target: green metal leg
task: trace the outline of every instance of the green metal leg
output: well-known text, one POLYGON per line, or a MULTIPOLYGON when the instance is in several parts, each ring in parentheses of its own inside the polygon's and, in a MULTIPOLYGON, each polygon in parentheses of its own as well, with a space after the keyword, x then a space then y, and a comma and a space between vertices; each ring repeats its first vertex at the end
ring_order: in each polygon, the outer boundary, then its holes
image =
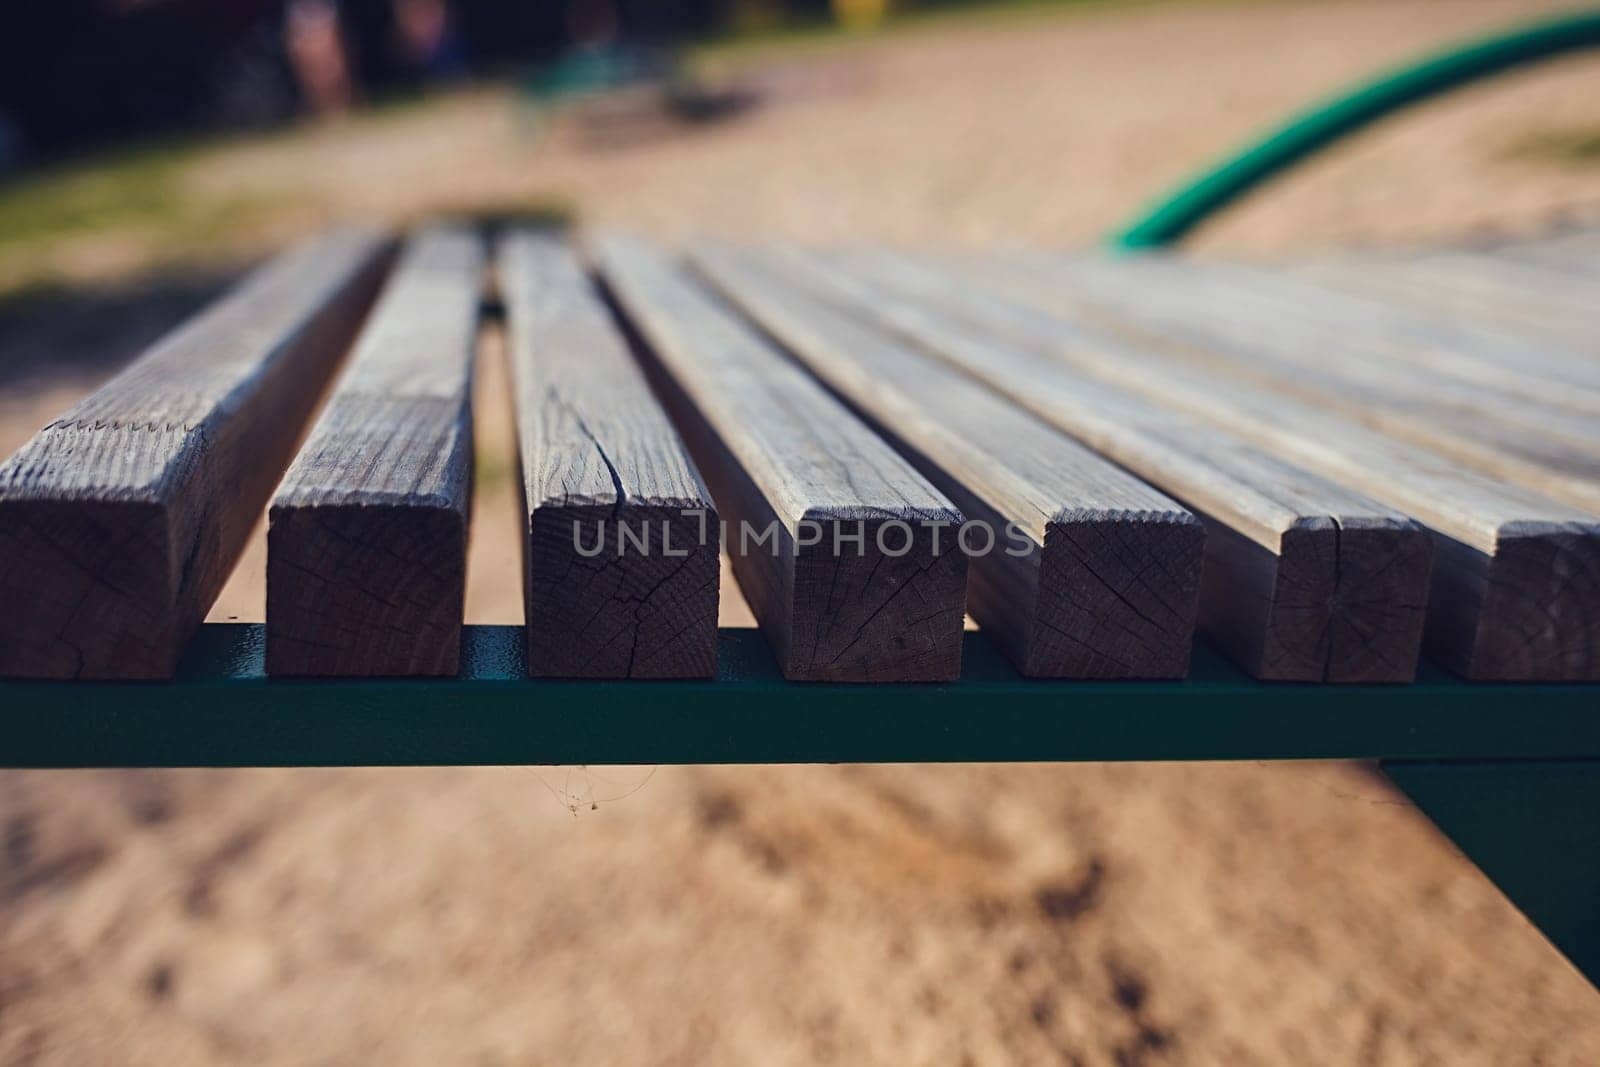
POLYGON ((1600 985, 1600 761, 1573 761, 1383 762, 1382 770, 1461 849, 1591 982, 1600 985))

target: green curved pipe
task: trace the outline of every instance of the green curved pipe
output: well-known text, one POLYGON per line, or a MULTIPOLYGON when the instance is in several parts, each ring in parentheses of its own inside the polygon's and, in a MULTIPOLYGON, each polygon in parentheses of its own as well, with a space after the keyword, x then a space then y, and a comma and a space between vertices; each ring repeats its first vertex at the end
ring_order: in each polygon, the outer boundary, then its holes
POLYGON ((1543 20, 1444 49, 1313 106, 1165 196, 1133 222, 1108 239, 1118 249, 1144 249, 1173 243, 1202 221, 1256 185, 1326 145, 1394 111, 1443 92, 1514 67, 1583 48, 1600 46, 1600 12, 1592 9, 1543 20))

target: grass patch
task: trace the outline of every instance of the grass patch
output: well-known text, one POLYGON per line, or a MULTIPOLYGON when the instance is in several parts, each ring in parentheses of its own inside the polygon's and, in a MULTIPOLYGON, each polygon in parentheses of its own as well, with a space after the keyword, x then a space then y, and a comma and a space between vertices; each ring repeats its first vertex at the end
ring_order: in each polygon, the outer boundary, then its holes
POLYGON ((207 261, 273 216, 281 204, 260 195, 195 196, 182 180, 187 168, 205 148, 196 143, 144 145, 93 159, 52 165, 0 183, 0 290, 24 289, 57 281, 52 252, 64 244, 91 242, 100 239, 143 249, 140 256, 150 266, 207 261))
POLYGON ((180 179, 184 167, 198 154, 198 147, 190 144, 158 144, 139 147, 96 159, 52 165, 0 184, 0 245, 61 237, 133 226, 190 228, 216 204, 198 205, 184 195, 180 179))
POLYGON ((1525 133, 1510 142, 1501 154, 1507 158, 1574 167, 1600 166, 1600 126, 1578 126, 1573 127, 1538 130, 1525 133))
POLYGON ((0 244, 49 238, 137 221, 159 222, 175 210, 174 165, 164 159, 135 158, 123 162, 80 169, 60 167, 29 175, 0 188, 0 244))

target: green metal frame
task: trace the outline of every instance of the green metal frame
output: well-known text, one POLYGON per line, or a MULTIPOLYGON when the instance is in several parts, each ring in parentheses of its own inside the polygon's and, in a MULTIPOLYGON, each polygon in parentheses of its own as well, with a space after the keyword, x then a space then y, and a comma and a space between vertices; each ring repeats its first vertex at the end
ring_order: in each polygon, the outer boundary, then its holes
POLYGON ((408 765, 1178 760, 1600 758, 1600 686, 1469 684, 1427 664, 1412 685, 1331 686, 1257 682, 1200 642, 1187 681, 1041 681, 1022 678, 980 633, 966 634, 962 678, 955 684, 852 685, 785 682, 757 629, 721 630, 718 677, 701 681, 551 681, 526 678, 520 627, 468 626, 460 676, 446 679, 268 679, 264 669, 264 626, 214 623, 203 627, 172 682, 0 682, 0 767, 408 765))
POLYGON ((1385 761, 1382 766, 1387 776, 1480 868, 1544 935, 1592 982, 1600 985, 1600 761, 1589 759, 1527 761, 1503 760, 1440 762, 1385 761))
POLYGON ((1026 680, 978 632, 965 635, 963 676, 956 684, 848 685, 786 683, 758 630, 721 630, 718 677, 701 681, 556 681, 527 679, 520 626, 466 627, 461 673, 450 679, 299 680, 266 678, 264 626, 213 623, 202 627, 172 682, 0 682, 0 765, 7 768, 571 764, 1379 759, 1388 773, 1594 982, 1600 973, 1600 837, 1593 833, 1600 804, 1600 686, 1470 684, 1425 663, 1414 685, 1332 686, 1256 682, 1203 642, 1196 643, 1189 679, 1157 682, 1074 682, 1026 680))

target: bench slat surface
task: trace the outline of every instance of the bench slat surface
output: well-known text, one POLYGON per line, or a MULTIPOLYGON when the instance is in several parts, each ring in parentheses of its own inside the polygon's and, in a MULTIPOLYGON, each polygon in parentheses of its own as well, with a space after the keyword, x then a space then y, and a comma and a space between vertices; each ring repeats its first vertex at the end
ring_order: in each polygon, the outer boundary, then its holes
POLYGON ((268 542, 267 591, 268 672, 277 675, 367 676, 455 674, 463 609, 472 453, 470 392, 484 265, 482 241, 469 231, 443 229, 411 238, 329 399, 271 503, 268 542))
POLYGON ((814 263, 813 283, 830 267, 849 280, 829 287, 836 298, 916 343, 1180 499, 1200 515, 1208 534, 1199 619, 1207 634, 1259 678, 1304 681, 1361 682, 1410 680, 1417 662, 1428 587, 1430 545, 1422 528, 1394 510, 1288 464, 1210 425, 1179 415, 1063 368, 1059 361, 1003 339, 1028 318, 1026 312, 963 292, 949 278, 898 257, 857 253, 814 263))
MULTIPOLYGON (((1116 330, 1135 320, 1146 329, 1141 336, 1215 375, 1263 386, 1451 457, 1484 473, 1535 489, 1587 511, 1600 511, 1600 390, 1572 383, 1542 380, 1511 364, 1519 355, 1498 351, 1481 380, 1463 381, 1450 371, 1416 365, 1407 357, 1425 349, 1404 336, 1404 321, 1383 314, 1368 332, 1385 340, 1381 351, 1366 351, 1344 340, 1360 331, 1362 301, 1335 304, 1326 314, 1317 308, 1341 298, 1314 287, 1217 265, 1151 263, 1119 264, 1061 261, 1037 287, 1056 295, 1093 289, 1100 311, 1090 302, 1076 302, 1075 313, 1116 330)), ((1440 362, 1454 359, 1451 343, 1467 344, 1465 339, 1429 349, 1440 362)), ((1566 361, 1582 365, 1581 355, 1566 361)))
POLYGON ((1600 230, 1576 230, 1559 236, 1512 243, 1494 250, 1494 254, 1552 268, 1565 274, 1593 282, 1600 278, 1600 230))
POLYGON ((1340 291, 1376 298, 1448 321, 1463 319, 1537 338, 1548 338, 1579 353, 1600 354, 1600 303, 1596 296, 1597 278, 1576 276, 1537 262, 1526 262, 1509 256, 1464 252, 1446 252, 1400 258, 1329 259, 1306 264, 1294 273, 1340 291))
POLYGON ((0 468, 0 675, 49 678, 161 678, 171 674, 185 642, 213 602, 287 462, 309 413, 359 325, 387 263, 388 242, 369 235, 343 232, 300 246, 259 269, 39 434, 0 468))
POLYGON ((969 521, 982 521, 988 532, 970 538, 968 606, 976 621, 1027 676, 1084 678, 1172 678, 1186 674, 1195 619, 1204 533, 1197 520, 1181 506, 947 366, 849 318, 797 287, 791 274, 723 245, 697 248, 696 262, 721 289, 847 401, 958 506, 969 521))
MULTIPOLYGON (((1392 682, 1411 679, 1420 651, 1472 681, 1600 681, 1600 366, 1583 295, 1598 263, 1592 234, 1481 251, 1402 253, 1285 268, 1155 257, 1116 260, 1023 251, 983 257, 701 242, 687 260, 647 242, 606 235, 589 246, 598 277, 557 237, 515 230, 495 243, 507 321, 525 519, 523 669, 538 679, 722 679, 715 622, 722 542, 785 679, 821 683, 946 683, 959 676, 967 595, 987 638, 1025 677, 1089 679, 1183 677, 1194 628, 1260 680, 1392 682)), ((459 670, 472 464, 471 389, 488 255, 477 233, 442 227, 414 237, 380 297, 393 243, 358 233, 333 234, 265 265, 0 465, 0 678, 130 680, 168 677, 233 564, 301 430, 353 337, 355 351, 271 504, 264 667, 278 678, 452 676, 459 670)))
POLYGON ((596 242, 597 259, 610 290, 652 354, 658 385, 730 529, 726 541, 740 585, 788 677, 796 680, 903 681, 951 679, 958 674, 966 566, 949 535, 963 520, 952 504, 832 396, 660 251, 638 241, 611 236, 596 242), (912 530, 911 549, 897 556, 880 550, 880 531, 889 523, 912 530))
POLYGON ((1101 300, 1151 321, 1233 338, 1237 347, 1250 346, 1255 356, 1387 387, 1400 396, 1421 390, 1420 400, 1489 404, 1508 417, 1529 403, 1555 408, 1558 415, 1600 412, 1600 363, 1584 351, 1539 335, 1412 306, 1387 288, 1373 294, 1347 293, 1314 281, 1307 268, 1277 269, 1211 260, 1146 257, 1108 263, 1083 257, 1035 254, 990 258, 1051 287, 1058 297, 1073 297, 1084 311, 1101 300), (1304 358, 1307 348, 1324 356, 1318 363, 1304 358), (1256 328, 1240 330, 1241 321, 1256 328))
POLYGON ((555 237, 524 233, 506 237, 498 246, 501 289, 507 312, 525 508, 524 555, 528 670, 536 677, 651 678, 710 677, 715 670, 720 546, 718 513, 702 480, 587 274, 566 244, 555 237))
POLYGON ((1600 518, 1538 492, 1484 474, 1426 448, 1382 434, 1351 420, 1242 381, 1225 382, 1140 337, 1136 325, 1116 333, 1086 320, 1058 294, 995 282, 993 292, 1051 312, 1027 321, 1038 349, 1085 375, 1137 393, 1167 409, 1196 416, 1413 517, 1434 533, 1435 548, 1425 643, 1436 658, 1474 680, 1575 680, 1600 678, 1600 518))

